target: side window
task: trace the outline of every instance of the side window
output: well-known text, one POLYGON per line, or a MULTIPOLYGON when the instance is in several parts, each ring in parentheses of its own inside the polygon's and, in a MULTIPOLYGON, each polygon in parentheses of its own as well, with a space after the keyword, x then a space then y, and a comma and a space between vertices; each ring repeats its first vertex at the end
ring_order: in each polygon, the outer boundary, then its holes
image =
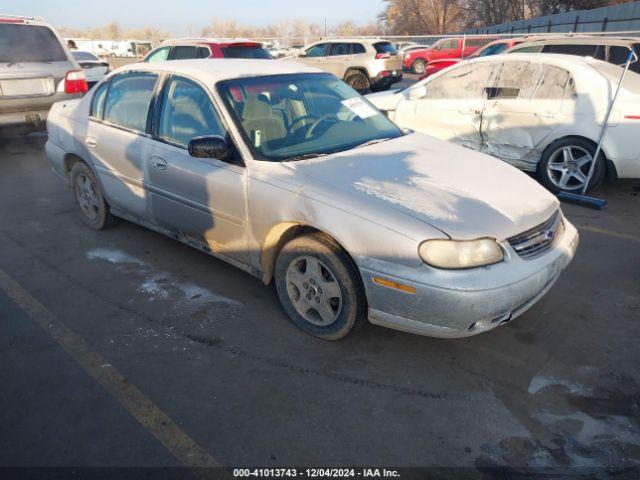
POLYGON ((323 44, 319 44, 312 47, 306 51, 306 57, 311 58, 317 57, 321 57, 325 56, 325 53, 327 49, 328 44, 324 43, 323 44))
POLYGON ((91 101, 90 112, 90 117, 97 119, 102 119, 104 111, 107 89, 108 89, 109 81, 106 81, 101 84, 97 88, 94 93, 91 101))
POLYGON ((146 61, 150 63, 155 62, 167 61, 168 57, 170 51, 170 47, 162 47, 154 52, 148 57, 146 61))
POLYGON ((594 57, 596 53, 597 45, 563 44, 565 45, 550 45, 544 48, 544 53, 566 54, 570 55, 581 56, 589 56, 594 57))
POLYGON ((366 49, 365 49, 364 45, 358 43, 354 43, 353 45, 352 43, 352 54, 362 54, 366 53, 366 49))
POLYGON ((462 65, 438 77, 427 84, 427 94, 425 98, 430 99, 476 99, 483 98, 485 88, 490 85, 492 74, 495 68, 495 64, 481 63, 480 64, 462 65))
POLYGON ((111 83, 105 103, 104 112, 104 120, 119 126, 145 133, 152 95, 157 79, 157 75, 144 72, 122 74, 112 78, 111 83))
POLYGON ((182 146, 187 146, 191 139, 200 136, 220 135, 224 137, 226 133, 221 123, 217 113, 209 97, 202 87, 191 81, 180 77, 172 77, 165 86, 159 120, 158 131, 158 136, 167 141, 182 146))
POLYGON ((211 54, 209 48, 205 47, 198 47, 197 50, 197 58, 201 58, 199 59, 205 58, 209 58, 211 54))
POLYGON ((350 44, 346 43, 333 43, 335 44, 331 44, 329 56, 340 56, 349 55, 350 53, 350 44))
POLYGON ((544 69, 544 74, 536 91, 534 98, 537 99, 559 99, 570 98, 575 92, 575 85, 573 79, 568 71, 557 67, 547 65, 544 69))
POLYGON ((197 47, 193 46, 174 46, 170 56, 171 60, 193 59, 197 58, 197 47))
POLYGON ((487 90, 488 97, 492 99, 524 99, 529 100, 532 98, 542 74, 543 68, 540 64, 534 64, 519 61, 517 62, 508 62, 503 64, 494 86, 487 90))

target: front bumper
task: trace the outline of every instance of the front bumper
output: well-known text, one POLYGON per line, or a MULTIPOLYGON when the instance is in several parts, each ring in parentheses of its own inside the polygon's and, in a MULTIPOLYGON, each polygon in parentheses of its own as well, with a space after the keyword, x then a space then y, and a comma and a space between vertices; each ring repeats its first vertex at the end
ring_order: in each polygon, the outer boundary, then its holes
POLYGON ((526 260, 519 257, 508 244, 503 244, 506 254, 505 261, 495 266, 447 273, 448 284, 444 284, 439 277, 434 283, 428 273, 434 270, 427 266, 421 267, 420 281, 391 275, 366 268, 360 268, 369 304, 368 316, 371 323, 415 334, 445 338, 469 337, 493 329, 514 319, 526 311, 548 292, 574 256, 579 240, 577 230, 565 219, 565 233, 555 246, 540 257, 533 260, 526 260), (377 284, 372 279, 381 277, 416 290, 415 294, 409 293, 377 284), (477 288, 478 281, 488 288, 477 288), (468 288, 471 283, 476 283, 474 287, 468 288))

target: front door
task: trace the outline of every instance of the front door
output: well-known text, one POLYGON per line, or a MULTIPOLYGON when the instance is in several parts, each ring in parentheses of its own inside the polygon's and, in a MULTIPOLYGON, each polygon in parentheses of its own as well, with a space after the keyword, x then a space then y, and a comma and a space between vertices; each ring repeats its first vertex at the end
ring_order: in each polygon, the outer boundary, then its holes
POLYGON ((561 68, 526 62, 504 62, 493 86, 486 89, 487 101, 483 114, 482 131, 484 146, 483 151, 522 168, 529 169, 535 167, 535 161, 539 155, 538 148, 563 122, 563 103, 572 101, 573 82, 568 71, 561 68))
POLYGON ((298 60, 299 62, 309 66, 324 69, 324 65, 329 48, 330 44, 326 43, 322 43, 313 46, 306 50, 302 56, 299 56, 298 60))
POLYGON ((477 63, 469 65, 462 64, 435 78, 422 84, 426 89, 424 96, 417 99, 406 99, 400 102, 396 110, 395 122, 403 127, 423 132, 441 139, 454 142, 475 150, 482 149, 481 124, 481 116, 485 101, 483 90, 489 84, 495 67, 487 63, 477 63))
POLYGON ((153 219, 158 225, 169 230, 184 240, 191 240, 216 252, 241 261, 247 257, 246 232, 245 169, 238 163, 230 163, 212 158, 195 158, 190 156, 187 148, 190 140, 196 137, 217 135, 226 138, 228 134, 205 88, 194 81, 178 76, 172 76, 166 82, 161 95, 160 107, 154 132, 155 136, 154 147, 147 157, 146 167, 153 219))

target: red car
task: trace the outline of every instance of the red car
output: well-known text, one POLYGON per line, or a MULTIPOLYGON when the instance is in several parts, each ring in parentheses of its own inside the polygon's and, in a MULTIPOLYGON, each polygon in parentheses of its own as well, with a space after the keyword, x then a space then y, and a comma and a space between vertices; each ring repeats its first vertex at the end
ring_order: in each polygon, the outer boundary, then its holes
POLYGON ((456 64, 465 59, 469 59, 486 56, 497 55, 506 51, 516 45, 530 40, 525 37, 523 38, 515 38, 498 40, 494 41, 479 49, 467 57, 463 58, 434 60, 428 63, 425 68, 425 73, 419 78, 421 80, 442 70, 456 64))
POLYGON ((414 50, 407 53, 404 58, 404 69, 409 70, 416 74, 424 74, 426 70, 426 65, 435 60, 445 60, 466 58, 492 39, 472 38, 463 39, 461 36, 460 38, 441 39, 426 49, 414 50))
POLYGON ((146 62, 154 62, 170 60, 218 58, 269 59, 273 58, 269 52, 263 48, 262 44, 257 42, 246 40, 217 40, 202 38, 204 39, 180 39, 165 41, 160 46, 148 53, 144 60, 146 62))

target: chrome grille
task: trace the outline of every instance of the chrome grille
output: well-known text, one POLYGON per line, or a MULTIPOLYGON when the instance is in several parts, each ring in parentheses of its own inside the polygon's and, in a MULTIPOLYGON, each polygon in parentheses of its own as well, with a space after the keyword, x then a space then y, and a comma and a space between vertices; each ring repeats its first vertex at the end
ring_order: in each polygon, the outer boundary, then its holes
POLYGON ((507 240, 512 247, 521 258, 528 259, 533 259, 540 256, 552 248, 555 243, 562 235, 564 231, 564 223, 559 209, 544 223, 511 238, 507 240))

